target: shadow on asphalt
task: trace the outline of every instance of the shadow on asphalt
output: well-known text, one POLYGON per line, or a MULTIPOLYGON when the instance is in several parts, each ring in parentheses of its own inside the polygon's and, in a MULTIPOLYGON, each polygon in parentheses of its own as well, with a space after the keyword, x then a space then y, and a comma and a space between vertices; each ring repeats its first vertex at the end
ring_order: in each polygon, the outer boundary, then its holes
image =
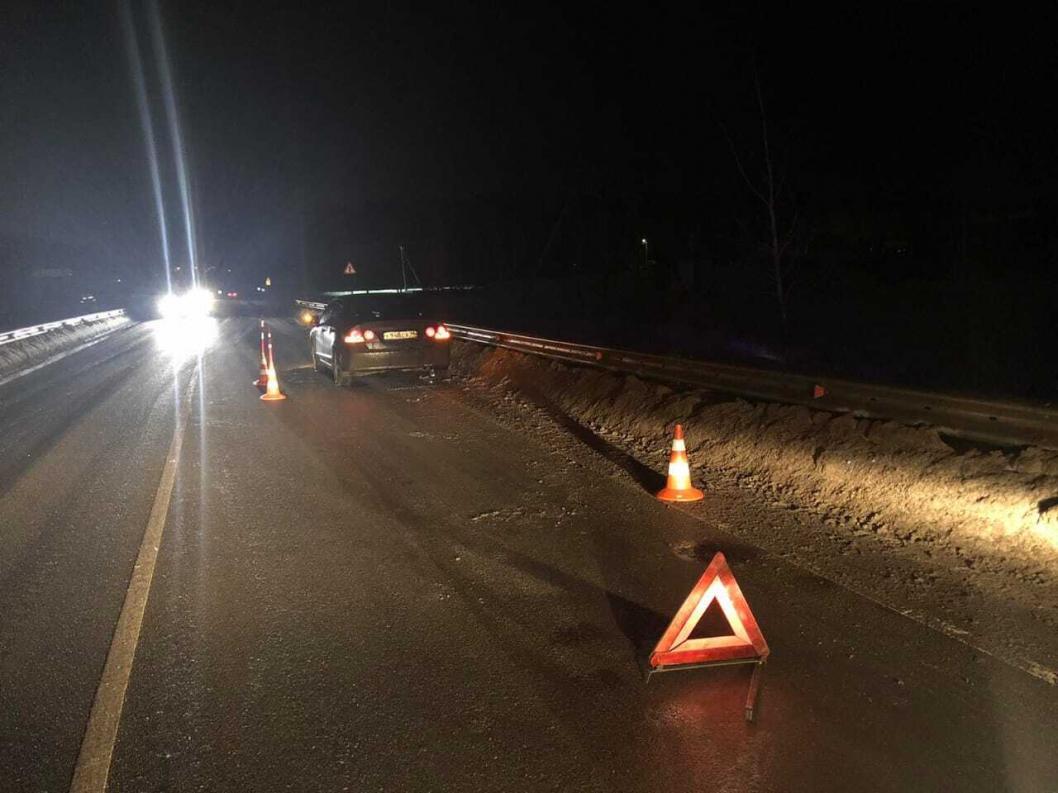
MULTIPOLYGON (((518 551, 503 543, 450 524, 443 535, 445 541, 455 540, 479 552, 501 557, 512 567, 541 581, 590 601, 605 598, 616 625, 627 642, 641 672, 648 668, 647 659, 671 618, 619 594, 608 586, 599 586, 518 551)), ((530 383, 518 382, 519 390, 573 438, 625 471, 651 498, 665 483, 665 476, 650 468, 576 421, 530 383)), ((428 389, 450 385, 449 377, 439 377, 433 380, 413 372, 391 372, 357 378, 347 387, 354 391, 383 393, 396 391, 428 389)), ((607 583, 620 581, 636 554, 615 536, 595 537, 598 563, 607 583)), ((687 554, 673 553, 676 557, 704 565, 717 550, 723 550, 734 563, 756 558, 762 551, 726 536, 723 541, 699 542, 687 554)), ((379 498, 393 515, 402 518, 406 525, 420 531, 433 522, 428 514, 422 514, 391 494, 391 481, 375 478, 372 468, 367 473, 379 498)), ((446 550, 432 555, 435 563, 444 568, 452 581, 464 579, 462 588, 472 609, 478 611, 475 598, 469 597, 473 586, 472 578, 466 578, 458 567, 446 563, 446 550)), ((326 373, 315 373, 309 364, 290 369, 287 376, 291 383, 319 381, 322 385, 329 385, 326 373)), ((554 637, 556 645, 579 641, 575 632, 554 637)), ((513 641, 509 651, 516 655, 525 654, 513 641)))
MULTIPOLYGON (((631 646, 643 675, 649 667, 649 656, 671 619, 622 596, 608 588, 601 588, 566 574, 539 561, 504 548, 510 562, 525 572, 568 590, 591 589, 594 595, 605 594, 615 622, 631 646)), ((623 470, 651 497, 665 485, 666 477, 645 465, 574 419, 530 382, 521 379, 515 384, 521 392, 571 436, 623 470)), ((755 559, 764 554, 763 550, 727 535, 722 542, 716 539, 695 543, 681 552, 674 549, 675 556, 704 565, 710 561, 715 553, 722 550, 731 562, 739 564, 755 559)), ((606 548, 600 548, 596 559, 607 581, 619 580, 633 554, 629 551, 626 557, 617 552, 617 570, 608 569, 615 557, 614 550, 615 537, 607 537, 606 548)))
POLYGON ((582 443, 628 473, 637 484, 652 495, 663 488, 666 480, 665 476, 644 465, 630 455, 612 444, 572 418, 558 405, 530 384, 520 379, 517 383, 517 387, 565 431, 582 443))

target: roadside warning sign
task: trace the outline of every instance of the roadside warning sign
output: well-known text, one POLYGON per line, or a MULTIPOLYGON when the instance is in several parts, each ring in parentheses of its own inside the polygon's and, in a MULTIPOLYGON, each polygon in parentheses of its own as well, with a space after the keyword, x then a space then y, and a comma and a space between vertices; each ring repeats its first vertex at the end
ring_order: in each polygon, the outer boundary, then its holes
POLYGON ((356 270, 351 261, 346 264, 344 271, 344 275, 352 275, 356 274, 356 270))
POLYGON ((745 719, 750 722, 754 720, 762 670, 770 651, 750 608, 722 553, 718 552, 679 609, 650 656, 647 680, 655 673, 736 664, 754 664, 745 706, 745 719), (725 635, 691 638, 694 630, 713 603, 718 605, 733 632, 725 635))
POLYGON ((655 648, 650 658, 651 668, 691 664, 698 665, 744 659, 749 661, 766 659, 770 651, 753 614, 730 569, 723 554, 718 552, 680 608, 655 648), (720 607, 732 630, 732 634, 702 638, 689 638, 707 610, 715 601, 720 607))

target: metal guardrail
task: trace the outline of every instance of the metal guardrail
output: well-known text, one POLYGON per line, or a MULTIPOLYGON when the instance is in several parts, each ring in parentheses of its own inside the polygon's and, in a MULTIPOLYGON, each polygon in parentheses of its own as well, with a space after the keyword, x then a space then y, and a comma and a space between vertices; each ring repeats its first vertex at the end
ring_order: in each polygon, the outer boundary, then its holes
POLYGON ((473 285, 455 285, 457 286, 405 287, 328 291, 316 293, 331 298, 351 296, 391 294, 411 294, 426 293, 431 294, 453 292, 464 292, 476 290, 481 287, 473 285))
MULTIPOLYGON (((322 292, 315 294, 331 299, 343 297, 358 296, 429 293, 429 294, 473 291, 480 288, 472 285, 462 286, 422 287, 394 288, 366 289, 355 290, 322 292)), ((327 304, 323 302, 296 299, 295 302, 299 307, 315 311, 322 311, 327 304)))
MULTIPOLYGON (((858 417, 893 420, 913 426, 931 426, 950 435, 1005 446, 1033 445, 1058 450, 1058 406, 1020 401, 988 399, 851 381, 823 376, 817 377, 706 361, 657 355, 537 337, 457 324, 447 325, 457 338, 572 363, 593 366, 652 379, 697 386, 732 395, 772 402, 801 405, 830 412, 849 413, 858 417)), ((313 311, 323 311, 325 303, 297 300, 297 306, 313 311)))
POLYGON ((65 319, 0 333, 0 345, 22 340, 46 333, 50 331, 66 327, 75 327, 82 324, 115 318, 126 315, 126 309, 118 309, 65 319))
POLYGON ((795 404, 832 412, 850 413, 859 417, 895 420, 910 425, 928 425, 953 435, 1005 446, 1036 445, 1058 450, 1058 408, 1048 404, 986 399, 773 371, 566 342, 470 326, 448 324, 451 331, 458 338, 573 363, 604 368, 643 377, 699 386, 733 395, 786 404, 795 404))

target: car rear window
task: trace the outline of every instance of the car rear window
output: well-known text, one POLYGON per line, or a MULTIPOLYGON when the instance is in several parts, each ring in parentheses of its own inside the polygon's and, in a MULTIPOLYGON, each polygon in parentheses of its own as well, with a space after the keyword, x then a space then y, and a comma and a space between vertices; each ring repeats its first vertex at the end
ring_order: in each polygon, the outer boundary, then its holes
POLYGON ((363 321, 372 320, 387 320, 413 319, 422 317, 428 310, 427 302, 421 297, 405 296, 369 296, 348 298, 344 304, 343 315, 346 319, 363 321))

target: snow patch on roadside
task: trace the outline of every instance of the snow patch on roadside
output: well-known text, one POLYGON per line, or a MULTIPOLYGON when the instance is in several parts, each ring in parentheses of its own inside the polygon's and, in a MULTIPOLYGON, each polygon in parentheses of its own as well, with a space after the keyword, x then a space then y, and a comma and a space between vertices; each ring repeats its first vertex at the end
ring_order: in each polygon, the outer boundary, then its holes
POLYGON ((6 382, 39 366, 44 363, 55 360, 84 344, 131 323, 127 316, 118 316, 91 322, 85 322, 72 327, 60 327, 37 335, 0 345, 0 382, 6 382))
MULTIPOLYGON (((932 612, 930 623, 962 608, 962 623, 943 632, 958 639, 972 632, 993 650, 1002 645, 1005 656, 1054 685, 1052 641, 1029 642, 1021 625, 1039 636, 1055 635, 1058 614, 1058 452, 1040 449, 984 450, 946 439, 934 429, 725 397, 699 389, 680 389, 613 372, 569 365, 501 349, 460 342, 453 347, 453 372, 505 391, 520 391, 575 421, 655 472, 664 472, 673 423, 684 423, 697 486, 709 489, 711 483, 731 483, 782 510, 812 517, 808 523, 826 527, 809 540, 761 528, 752 538, 774 552, 801 559, 830 555, 819 566, 858 591, 886 593, 878 599, 898 608, 903 603, 932 612), (974 616, 991 601, 1015 615, 1001 626, 997 615, 974 616), (946 599, 956 592, 961 604, 946 599), (869 569, 870 583, 859 574, 869 569)), ((696 550, 692 543, 673 552, 693 560, 696 550)))

